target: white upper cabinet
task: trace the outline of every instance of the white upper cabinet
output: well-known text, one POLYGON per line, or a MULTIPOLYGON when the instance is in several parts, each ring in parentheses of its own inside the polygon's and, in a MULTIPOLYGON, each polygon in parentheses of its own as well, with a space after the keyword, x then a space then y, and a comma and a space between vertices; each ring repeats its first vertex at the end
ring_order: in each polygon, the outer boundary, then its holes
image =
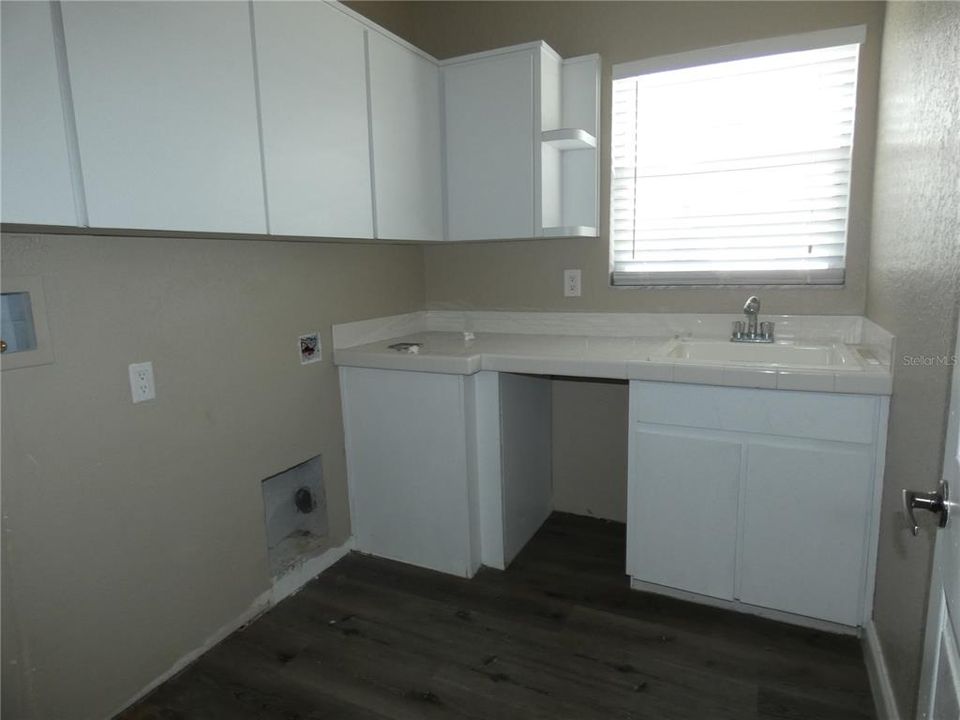
POLYGON ((535 72, 536 48, 451 62, 443 68, 446 130, 446 163, 448 240, 465 240, 533 237, 535 233, 535 161, 539 161, 539 122, 534 119, 535 72))
POLYGON ((374 30, 367 32, 369 60, 370 101, 377 237, 388 239, 439 240, 444 238, 443 217, 441 105, 440 96, 440 72, 436 63, 374 30))
POLYGON ((266 230, 249 5, 241 2, 67 2, 62 5, 66 46, 76 116, 80 155, 90 226, 138 229, 262 233, 266 230))
POLYGON ((254 17, 269 225, 271 234, 355 238, 373 238, 373 222, 363 25, 323 2, 254 2, 254 17))
POLYGON ((541 42, 444 61, 448 234, 450 240, 582 236, 597 236, 599 172, 597 141, 599 121, 599 56, 593 55, 565 60, 541 42))
POLYGON ((2 111, 0 149, 2 161, 2 222, 59 225, 80 225, 75 202, 65 114, 62 100, 51 6, 48 2, 6 2, 0 3, 0 23, 2 34, 0 66, 2 70, 0 107, 2 111))

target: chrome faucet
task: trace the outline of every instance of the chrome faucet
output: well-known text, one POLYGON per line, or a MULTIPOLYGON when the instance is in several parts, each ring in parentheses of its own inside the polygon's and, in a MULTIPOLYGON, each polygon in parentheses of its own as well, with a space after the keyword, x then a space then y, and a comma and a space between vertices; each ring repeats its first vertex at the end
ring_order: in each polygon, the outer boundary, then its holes
POLYGON ((734 321, 731 338, 731 342, 774 343, 774 322, 759 322, 759 315, 761 304, 759 298, 755 296, 750 296, 742 308, 747 321, 734 321))

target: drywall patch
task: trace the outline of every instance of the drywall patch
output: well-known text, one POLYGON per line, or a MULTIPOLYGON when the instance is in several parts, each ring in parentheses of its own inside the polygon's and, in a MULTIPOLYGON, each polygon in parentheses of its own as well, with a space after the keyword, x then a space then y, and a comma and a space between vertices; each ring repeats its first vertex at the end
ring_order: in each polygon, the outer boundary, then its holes
POLYGON ((262 481, 263 500, 269 563, 272 576, 276 577, 327 547, 328 533, 328 519, 322 467, 322 457, 319 455, 262 481))

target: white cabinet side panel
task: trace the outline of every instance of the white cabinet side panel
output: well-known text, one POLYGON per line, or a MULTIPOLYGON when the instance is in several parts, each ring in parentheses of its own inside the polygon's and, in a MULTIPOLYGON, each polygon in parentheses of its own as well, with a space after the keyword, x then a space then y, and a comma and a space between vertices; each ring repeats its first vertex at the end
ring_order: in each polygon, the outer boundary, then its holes
POLYGON ((500 378, 501 454, 503 481, 504 545, 504 560, 508 564, 538 530, 552 511, 552 380, 548 377, 539 377, 501 373, 500 378))
POLYGON ((449 240, 462 240, 535 237, 534 209, 541 199, 534 197, 535 143, 540 144, 539 132, 534 138, 534 126, 539 127, 539 119, 534 123, 534 56, 528 50, 443 67, 446 132, 446 166, 449 240))
POLYGON ((373 238, 373 228, 363 26, 358 22, 322 2, 254 2, 254 13, 267 197, 271 234, 284 235, 373 238))
POLYGON ((345 367, 342 373, 344 401, 344 425, 347 441, 352 522, 357 550, 465 577, 472 574, 468 476, 462 376, 345 367))
POLYGON ((473 375, 476 398, 475 408, 476 416, 476 454, 478 485, 478 497, 481 541, 481 559, 483 564, 498 569, 505 569, 504 540, 503 483, 501 461, 499 373, 483 371, 473 375))
POLYGON ((78 225, 60 82, 52 23, 51 5, 46 2, 2 2, 0 6, 0 55, 0 111, 2 115, 0 122, 0 154, 2 185, 0 218, 3 222, 60 225, 78 225))
POLYGON ((751 438, 748 443, 739 599, 743 602, 854 626, 860 624, 866 548, 867 519, 872 501, 873 459, 872 447, 773 439, 751 438))
POLYGON ((736 438, 718 437, 699 430, 641 425, 635 427, 628 485, 628 571, 635 579, 727 600, 733 600, 736 559, 737 527, 742 445, 736 438))
POLYGON ((263 233, 266 229, 249 5, 237 2, 68 2, 61 5, 90 226, 168 230, 263 233))
POLYGON ((388 239, 443 240, 443 212, 440 71, 437 65, 379 33, 369 31, 370 100, 373 146, 373 157, 378 237, 388 239))

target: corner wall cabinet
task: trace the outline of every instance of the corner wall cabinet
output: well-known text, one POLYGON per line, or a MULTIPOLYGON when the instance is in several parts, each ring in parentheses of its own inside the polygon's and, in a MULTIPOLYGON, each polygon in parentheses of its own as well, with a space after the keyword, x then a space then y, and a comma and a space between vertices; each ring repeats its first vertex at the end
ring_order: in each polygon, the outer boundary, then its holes
POLYGON ((370 115, 378 238, 404 240, 443 240, 442 133, 439 69, 434 61, 378 32, 370 30, 367 34, 370 87, 370 115))
POLYGON ((453 240, 597 235, 598 219, 599 57, 595 55, 564 60, 544 43, 540 42, 445 61, 443 70, 447 148, 446 154, 448 237, 453 240))
POLYGON ((161 231, 266 234, 288 237, 436 241, 597 235, 598 216, 599 57, 562 59, 542 41, 440 62, 336 2, 145 2, 3 3, 2 171, 6 180, 0 220, 9 223, 161 231))

